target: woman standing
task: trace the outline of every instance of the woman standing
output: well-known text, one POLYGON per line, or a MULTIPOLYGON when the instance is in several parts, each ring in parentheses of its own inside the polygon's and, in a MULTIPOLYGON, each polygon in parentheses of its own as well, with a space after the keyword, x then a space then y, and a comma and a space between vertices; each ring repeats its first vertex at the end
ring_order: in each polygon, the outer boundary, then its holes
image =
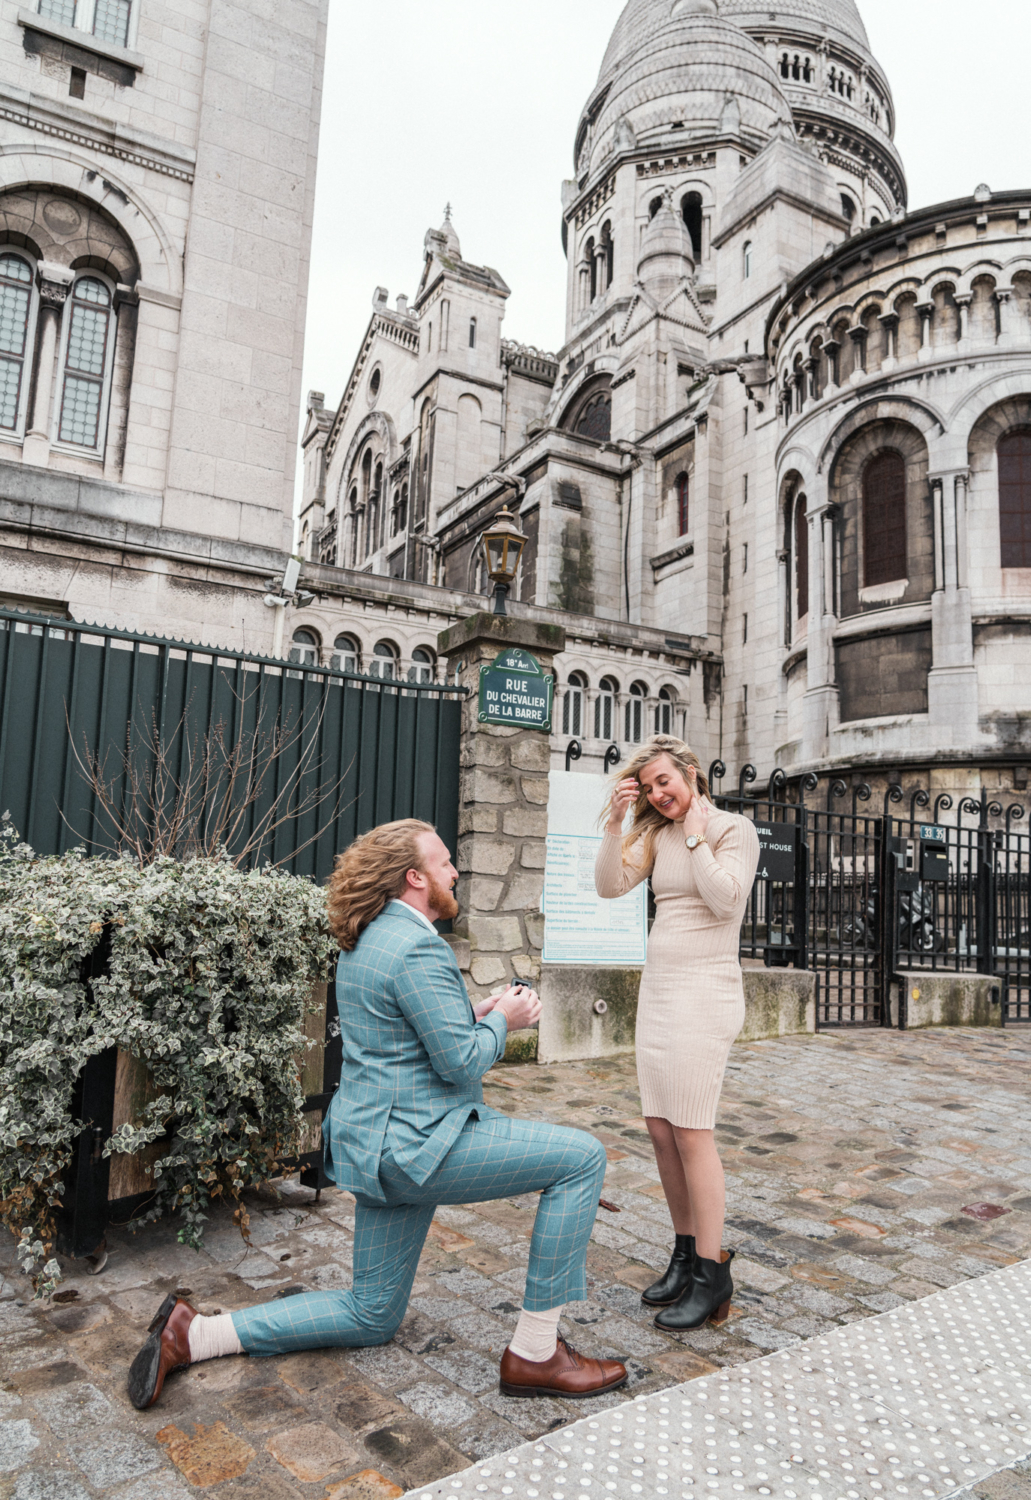
POLYGON ((602 898, 617 899, 651 876, 657 914, 649 938, 639 997, 636 1043, 642 1105, 675 1232, 675 1249, 667 1273, 643 1294, 645 1305, 664 1308, 654 1321, 661 1328, 678 1332, 727 1318, 733 1288, 729 1266, 734 1254, 722 1250, 725 1197, 723 1170, 713 1137, 717 1108, 729 1049, 743 1026, 745 1011, 739 952, 740 929, 758 865, 760 846, 753 822, 715 809, 697 757, 678 739, 657 735, 625 765, 609 803, 605 833, 596 863, 596 889, 602 898), (631 807, 634 821, 625 838, 622 826, 631 807))

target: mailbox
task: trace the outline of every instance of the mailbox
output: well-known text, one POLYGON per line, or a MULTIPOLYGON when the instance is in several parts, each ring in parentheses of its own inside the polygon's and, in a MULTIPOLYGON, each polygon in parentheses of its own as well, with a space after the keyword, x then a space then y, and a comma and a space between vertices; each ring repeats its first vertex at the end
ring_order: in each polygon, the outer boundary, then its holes
POLYGON ((942 883, 947 881, 950 873, 947 834, 945 828, 926 825, 921 827, 920 868, 921 881, 942 883))
POLYGON ((940 844, 924 842, 921 849, 921 878, 923 882, 947 882, 950 871, 948 848, 940 844))

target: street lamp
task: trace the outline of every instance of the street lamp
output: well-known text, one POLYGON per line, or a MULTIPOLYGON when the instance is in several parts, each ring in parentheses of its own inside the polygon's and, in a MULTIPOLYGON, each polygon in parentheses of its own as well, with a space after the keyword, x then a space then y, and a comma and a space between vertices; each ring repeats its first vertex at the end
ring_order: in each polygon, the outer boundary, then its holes
POLYGON ((520 532, 516 522, 506 505, 497 515, 492 525, 485 530, 481 539, 484 550, 488 575, 495 585, 494 614, 503 616, 507 614, 505 602, 509 589, 517 573, 522 552, 528 538, 520 532))

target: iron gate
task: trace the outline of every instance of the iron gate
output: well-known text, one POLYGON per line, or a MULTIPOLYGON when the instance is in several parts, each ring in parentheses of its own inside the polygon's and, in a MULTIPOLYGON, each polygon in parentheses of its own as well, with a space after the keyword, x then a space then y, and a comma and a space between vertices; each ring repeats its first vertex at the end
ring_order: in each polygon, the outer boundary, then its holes
POLYGON ((873 795, 868 784, 825 783, 825 806, 806 805, 820 783, 812 773, 795 782, 797 801, 788 801, 788 779, 781 769, 773 772, 765 797, 748 792, 757 775, 750 764, 741 771, 736 794, 715 791, 727 768, 717 760, 708 772, 718 806, 751 817, 758 825, 791 830, 795 841, 792 877, 759 875, 749 901, 741 937, 741 957, 809 970, 817 974, 817 1020, 820 1028, 892 1025, 891 990, 898 985, 898 1025, 906 1027, 907 979, 923 971, 979 974, 993 978, 1006 1023, 1031 1022, 1031 834, 1017 828, 1025 815, 1023 806, 963 798, 956 807, 952 798, 889 785, 879 809, 871 806, 873 795))

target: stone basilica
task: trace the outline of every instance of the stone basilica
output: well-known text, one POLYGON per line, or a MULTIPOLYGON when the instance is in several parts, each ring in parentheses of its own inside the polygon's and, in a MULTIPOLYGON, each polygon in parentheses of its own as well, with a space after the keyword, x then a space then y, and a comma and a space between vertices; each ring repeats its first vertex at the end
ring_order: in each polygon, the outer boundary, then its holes
POLYGON ((584 741, 585 766, 659 728, 684 734, 704 761, 820 773, 969 791, 1026 786, 1031 720, 1031 191, 977 192, 925 210, 909 210, 890 87, 850 0, 629 0, 615 28, 574 141, 575 177, 562 185, 562 232, 568 260, 566 342, 555 356, 505 340, 503 276, 466 258, 451 217, 426 236, 421 278, 412 300, 377 289, 368 330, 338 406, 310 396, 301 523, 306 579, 318 600, 290 621, 297 654, 381 674, 432 675, 437 630, 484 603, 479 536, 504 502, 512 505, 528 538, 513 610, 565 625, 553 748, 557 766, 572 735, 584 741))

